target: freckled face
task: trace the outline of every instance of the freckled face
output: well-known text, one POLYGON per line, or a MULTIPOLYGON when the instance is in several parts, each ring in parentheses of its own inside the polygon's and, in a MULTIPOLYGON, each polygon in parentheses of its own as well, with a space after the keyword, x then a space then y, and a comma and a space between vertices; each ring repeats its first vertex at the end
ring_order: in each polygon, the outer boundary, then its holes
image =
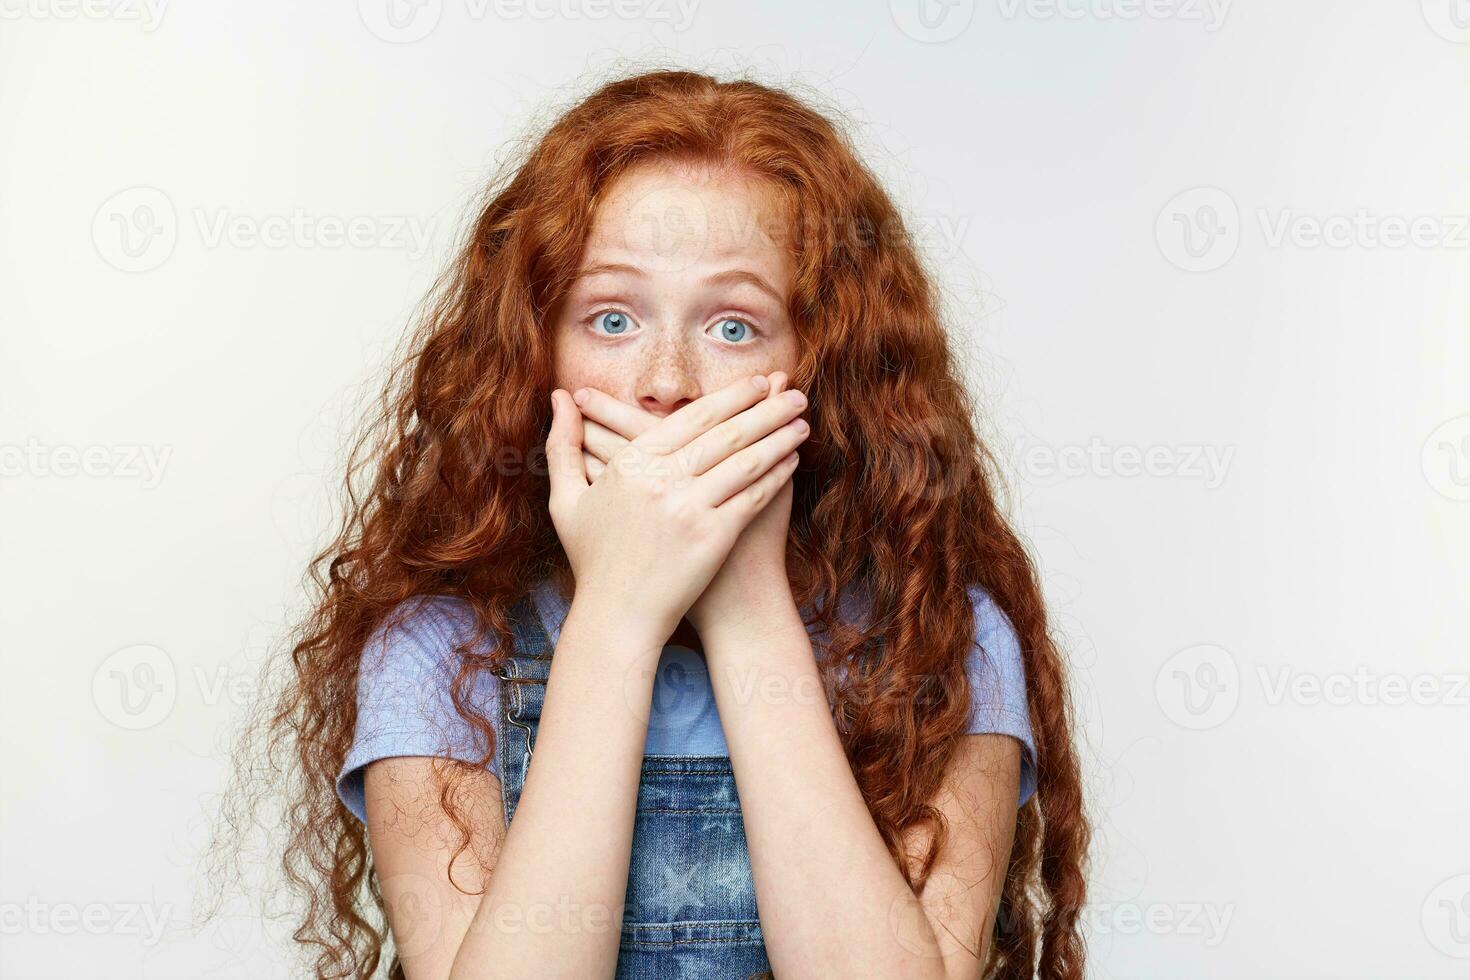
POLYGON ((552 315, 556 385, 570 391, 588 385, 661 417, 746 375, 795 370, 799 343, 786 309, 794 269, 791 257, 780 243, 785 237, 779 200, 758 181, 653 163, 629 171, 614 182, 598 206, 576 281, 552 315))

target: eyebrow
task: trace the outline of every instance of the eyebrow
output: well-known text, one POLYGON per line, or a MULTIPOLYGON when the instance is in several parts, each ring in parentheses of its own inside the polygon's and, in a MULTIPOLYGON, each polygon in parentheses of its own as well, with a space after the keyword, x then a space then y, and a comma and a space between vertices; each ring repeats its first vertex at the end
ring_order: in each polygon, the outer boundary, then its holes
MULTIPOLYGON (((733 285, 742 283, 750 285, 766 293, 779 304, 785 302, 780 294, 766 279, 751 271, 740 269, 730 269, 706 277, 703 282, 709 285, 733 285)), ((575 281, 603 274, 625 274, 640 278, 647 278, 647 272, 640 267, 623 263, 596 263, 586 267, 576 275, 575 281)))

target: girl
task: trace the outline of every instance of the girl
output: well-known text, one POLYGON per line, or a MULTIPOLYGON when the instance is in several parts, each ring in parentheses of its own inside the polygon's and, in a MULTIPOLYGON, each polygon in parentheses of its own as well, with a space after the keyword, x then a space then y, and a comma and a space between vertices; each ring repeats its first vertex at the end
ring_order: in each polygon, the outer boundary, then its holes
POLYGON ((1082 977, 1085 827, 1062 660, 1050 639, 1035 570, 997 506, 990 459, 979 442, 937 310, 935 291, 890 200, 830 121, 781 91, 684 72, 655 72, 610 83, 560 117, 489 196, 392 384, 381 424, 355 450, 351 473, 368 475, 334 544, 317 558, 320 603, 295 640, 292 677, 269 728, 295 752, 285 869, 309 901, 296 938, 316 948, 316 975, 430 980, 517 977, 1082 977))

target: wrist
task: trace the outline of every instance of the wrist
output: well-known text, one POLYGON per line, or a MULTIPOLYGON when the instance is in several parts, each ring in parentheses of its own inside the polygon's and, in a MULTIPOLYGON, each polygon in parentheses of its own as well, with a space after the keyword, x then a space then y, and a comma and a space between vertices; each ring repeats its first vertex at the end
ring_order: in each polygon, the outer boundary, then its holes
POLYGON ((783 579, 779 589, 745 591, 740 594, 737 601, 704 610, 702 620, 694 624, 707 651, 732 650, 756 651, 788 635, 806 637, 807 633, 788 583, 783 579))
POLYGON ((660 618, 632 608, 627 604, 600 599, 594 591, 578 590, 574 595, 561 630, 563 637, 570 631, 576 635, 589 637, 603 654, 632 662, 647 661, 656 662, 675 625, 663 622, 660 618))

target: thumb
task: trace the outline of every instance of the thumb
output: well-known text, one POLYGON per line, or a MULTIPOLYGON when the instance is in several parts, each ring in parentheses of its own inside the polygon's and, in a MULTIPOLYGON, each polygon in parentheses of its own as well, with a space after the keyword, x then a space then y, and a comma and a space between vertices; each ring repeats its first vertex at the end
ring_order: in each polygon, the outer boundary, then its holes
POLYGON ((552 422, 546 443, 551 503, 554 507, 558 502, 574 500, 577 494, 589 486, 582 454, 583 422, 580 410, 565 392, 558 388, 551 392, 552 422))

